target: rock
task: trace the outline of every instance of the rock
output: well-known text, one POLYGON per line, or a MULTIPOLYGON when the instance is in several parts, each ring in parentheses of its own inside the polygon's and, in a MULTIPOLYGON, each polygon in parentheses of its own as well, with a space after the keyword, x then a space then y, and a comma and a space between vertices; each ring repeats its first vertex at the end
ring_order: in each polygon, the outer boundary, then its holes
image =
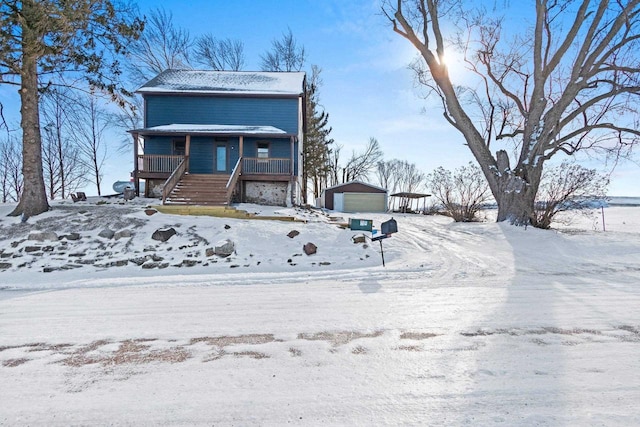
POLYGON ((158 212, 156 209, 145 209, 145 211, 144 211, 147 216, 151 216, 158 212))
POLYGON ((214 251, 215 255, 219 256, 220 257, 227 257, 234 253, 235 249, 235 245, 231 240, 227 239, 226 240, 219 242, 218 243, 215 247, 214 251))
POLYGON ((35 246, 26 246, 24 249, 25 253, 31 253, 36 252, 41 250, 41 247, 35 246))
POLYGON ((104 228, 98 235, 98 236, 106 239, 112 239, 114 236, 115 232, 112 230, 108 228, 104 228))
POLYGON ((71 241, 75 241, 80 240, 81 237, 79 233, 74 233, 76 232, 61 236, 61 239, 65 239, 71 241))
POLYGON ((177 234, 175 229, 172 226, 171 228, 165 229, 159 229, 155 231, 152 235, 152 239, 155 240, 159 241, 164 242, 168 241, 171 237, 177 234))
POLYGON ((28 237, 28 240, 39 241, 57 241, 58 237, 56 233, 55 232, 47 231, 38 231, 34 232, 31 232, 28 237))
POLYGON ((292 238, 292 239, 300 234, 299 231, 295 230, 291 230, 287 235, 287 237, 292 238))
POLYGON ((160 263, 156 262, 147 262, 143 264, 142 263, 142 268, 145 269, 151 269, 158 268, 160 267, 160 263))
POLYGON ((44 273, 48 273, 56 271, 58 271, 61 269, 58 267, 44 267, 43 270, 44 273))
POLYGON ((146 262, 152 258, 149 256, 143 256, 145 257, 140 257, 129 259, 129 261, 139 266, 141 266, 146 262))
POLYGON ((181 266, 190 267, 196 266, 196 265, 200 263, 200 261, 194 260, 183 260, 181 266))
POLYGON ((133 234, 131 230, 127 229, 125 229, 119 231, 114 234, 114 239, 117 240, 121 239, 122 238, 128 238, 132 237, 133 234))
POLYGON ((225 224, 224 229, 227 230, 231 228, 232 227, 227 224, 225 224))
POLYGON ((363 234, 358 234, 360 235, 356 235, 352 236, 352 240, 354 244, 366 243, 366 236, 363 234))
POLYGON ((214 248, 206 248, 205 251, 205 255, 206 257, 210 257, 216 254, 214 248))
POLYGON ((12 267, 12 265, 11 263, 3 262, 1 263, 0 264, 0 270, 8 269, 12 267))
POLYGON ((118 261, 113 261, 107 264, 106 266, 109 267, 120 267, 128 265, 128 260, 116 260, 118 261))
POLYGON ((317 251, 317 246, 314 244, 310 242, 308 242, 303 246, 303 250, 306 255, 311 255, 316 253, 317 251))

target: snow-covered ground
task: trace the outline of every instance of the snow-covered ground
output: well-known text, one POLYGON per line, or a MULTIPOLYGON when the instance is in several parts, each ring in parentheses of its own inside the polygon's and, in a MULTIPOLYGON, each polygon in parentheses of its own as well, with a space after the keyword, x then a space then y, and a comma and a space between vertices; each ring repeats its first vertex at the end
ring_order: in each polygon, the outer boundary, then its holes
MULTIPOLYGON (((243 206, 250 211, 297 216, 306 223, 143 214, 143 201, 127 205, 63 205, 24 224, 5 216, 12 207, 0 205, 0 252, 11 265, 0 273, 0 425, 523 425, 640 425, 640 207, 605 207, 605 232, 600 211, 547 231, 492 223, 456 224, 441 216, 394 215, 400 232, 383 242, 386 267, 381 266, 379 243, 354 244, 351 237, 360 233, 337 227, 327 216, 301 210, 243 206), (78 241, 43 243, 52 249, 26 252, 28 232, 53 228, 59 236, 78 231, 78 241), (152 252, 168 267, 145 269, 133 262, 109 268, 108 261, 136 259, 152 252), (206 256, 206 249, 225 239, 234 240, 237 251, 229 260, 206 256), (133 230, 134 237, 105 241, 96 234, 104 227, 133 230), (174 225, 179 234, 163 244, 150 239, 153 230, 174 225), (49 273, 42 270, 76 264, 76 257, 96 261, 49 273), (317 254, 306 256, 301 249, 307 241, 318 245, 317 254), (292 229, 300 232, 295 238, 286 237, 292 229)), ((373 220, 377 227, 391 215, 363 214, 356 217, 373 220)))

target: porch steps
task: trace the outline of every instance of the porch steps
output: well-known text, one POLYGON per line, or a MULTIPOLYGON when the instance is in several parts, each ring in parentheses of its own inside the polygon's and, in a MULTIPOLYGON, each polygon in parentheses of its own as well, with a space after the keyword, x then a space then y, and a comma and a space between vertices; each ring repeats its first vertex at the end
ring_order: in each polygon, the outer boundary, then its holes
POLYGON ((182 179, 171 192, 166 201, 166 205, 193 205, 216 206, 225 206, 227 203, 227 197, 226 186, 229 179, 229 175, 206 174, 185 174, 182 179))

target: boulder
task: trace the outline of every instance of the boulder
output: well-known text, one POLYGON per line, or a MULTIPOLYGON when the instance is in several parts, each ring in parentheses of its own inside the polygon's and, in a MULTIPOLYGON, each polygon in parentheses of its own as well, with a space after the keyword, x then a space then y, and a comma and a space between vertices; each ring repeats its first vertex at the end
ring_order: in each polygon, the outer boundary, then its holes
POLYGON ((214 249, 214 254, 222 258, 227 257, 234 253, 235 249, 235 244, 231 240, 227 239, 217 243, 214 249))
POLYGON ((358 234, 360 235, 356 235, 352 236, 352 240, 354 244, 366 243, 366 236, 363 234, 358 234))
POLYGON ((145 211, 144 211, 147 216, 151 216, 158 212, 156 209, 154 209, 148 208, 150 209, 145 209, 145 211))
POLYGON ((114 236, 115 232, 107 227, 108 228, 105 228, 98 233, 98 236, 107 239, 112 239, 114 236))
POLYGON ((80 240, 81 237, 79 233, 74 232, 60 237, 70 241, 75 241, 80 240))
POLYGON ((12 267, 12 263, 2 262, 0 264, 0 270, 8 269, 12 267))
POLYGON ((291 230, 287 235, 287 237, 292 238, 292 239, 300 234, 299 231, 295 230, 291 230))
POLYGON ((159 241, 164 242, 168 241, 171 237, 177 234, 175 229, 172 226, 171 228, 165 229, 159 229, 155 231, 152 235, 152 239, 155 240, 159 241))
POLYGON ((28 240, 39 241, 57 241, 58 237, 56 233, 51 231, 34 231, 34 232, 29 233, 28 240))
POLYGON ((114 235, 114 239, 117 240, 121 239, 122 238, 128 238, 132 237, 133 234, 131 230, 127 229, 123 229, 125 230, 120 230, 115 233, 114 235))
POLYGON ((317 251, 317 246, 314 244, 310 242, 308 242, 303 246, 303 250, 306 255, 311 255, 316 253, 317 251))

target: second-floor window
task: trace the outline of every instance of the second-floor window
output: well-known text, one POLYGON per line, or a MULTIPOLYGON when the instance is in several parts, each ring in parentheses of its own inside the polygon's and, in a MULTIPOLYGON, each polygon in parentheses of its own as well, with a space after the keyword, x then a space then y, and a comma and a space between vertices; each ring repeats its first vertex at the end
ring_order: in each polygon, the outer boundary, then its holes
POLYGON ((258 142, 257 145, 257 157, 260 158, 268 158, 269 156, 269 143, 267 142, 258 142))

